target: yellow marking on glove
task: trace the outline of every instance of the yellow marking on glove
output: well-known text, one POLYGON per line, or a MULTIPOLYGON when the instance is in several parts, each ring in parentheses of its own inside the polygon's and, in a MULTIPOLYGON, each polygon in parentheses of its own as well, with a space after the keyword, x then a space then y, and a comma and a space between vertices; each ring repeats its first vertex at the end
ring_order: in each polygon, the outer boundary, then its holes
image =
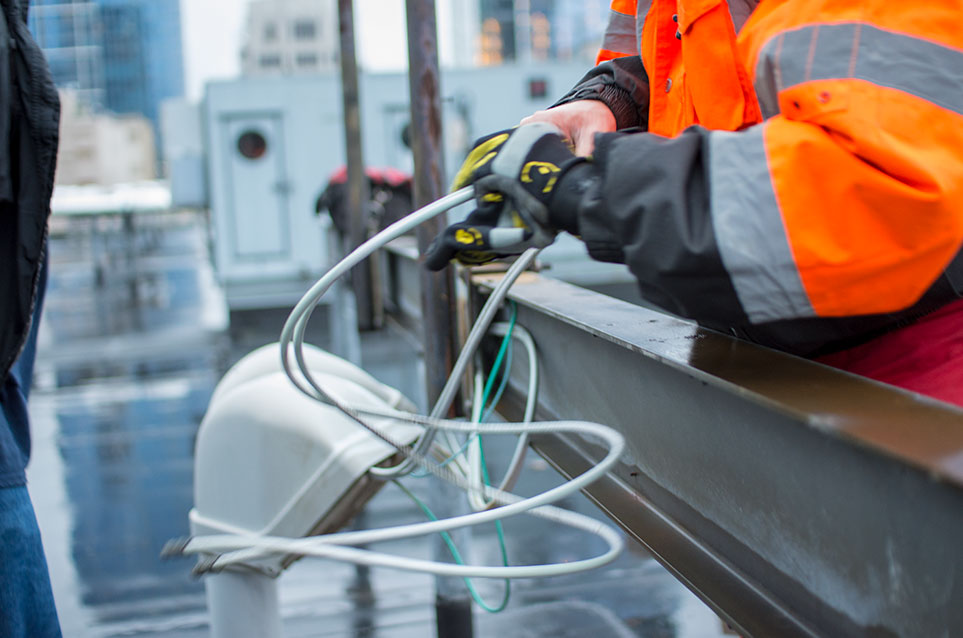
POLYGON ((482 201, 487 202, 501 202, 505 199, 502 194, 494 192, 490 192, 482 196, 482 201))
POLYGON ((554 186, 557 180, 557 173, 561 172, 557 166, 549 162, 539 161, 529 161, 523 167, 520 176, 520 180, 524 183, 530 183, 534 182, 531 171, 535 170, 540 175, 552 175, 542 189, 542 193, 549 193, 554 186))
POLYGON ((523 228, 527 229, 528 226, 522 217, 518 213, 516 210, 511 212, 513 226, 517 228, 523 228))
POLYGON ((457 229, 454 235, 455 241, 461 244, 472 245, 482 242, 482 233, 473 227, 468 229, 461 228, 457 229))
POLYGON ((493 159, 497 154, 496 149, 508 139, 510 133, 502 133, 491 138, 481 143, 470 151, 466 159, 460 168, 454 179, 452 187, 452 192, 469 184, 474 171, 493 159))
POLYGON ((461 263, 467 265, 477 265, 489 262, 495 259, 495 255, 493 252, 483 251, 477 251, 468 250, 459 252, 456 256, 456 259, 461 263))

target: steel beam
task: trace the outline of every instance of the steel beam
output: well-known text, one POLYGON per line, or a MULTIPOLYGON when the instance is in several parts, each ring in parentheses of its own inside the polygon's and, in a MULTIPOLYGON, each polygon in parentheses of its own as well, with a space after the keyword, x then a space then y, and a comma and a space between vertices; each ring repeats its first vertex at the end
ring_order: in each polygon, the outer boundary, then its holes
MULTIPOLYGON (((922 637, 963 636, 963 411, 943 403, 700 328, 691 323, 533 274, 517 282, 509 296, 519 304, 518 322, 534 335, 540 358, 539 418, 589 419, 615 427, 627 437, 629 453, 617 471, 588 491, 597 504, 744 636, 922 637)), ((578 474, 600 456, 590 440, 559 435, 537 438, 535 448, 566 475, 578 474)), ((510 418, 518 415, 526 382, 525 358, 518 357, 512 373, 509 396, 499 407, 510 418)), ((497 277, 476 277, 476 291, 486 295, 497 277)))

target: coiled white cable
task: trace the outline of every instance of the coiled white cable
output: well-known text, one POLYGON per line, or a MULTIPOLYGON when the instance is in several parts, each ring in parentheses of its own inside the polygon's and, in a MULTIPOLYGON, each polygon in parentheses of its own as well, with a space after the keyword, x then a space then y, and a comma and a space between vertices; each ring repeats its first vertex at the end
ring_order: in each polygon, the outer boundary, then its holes
MULTIPOLYGON (((522 423, 526 424, 532 421, 537 404, 538 386, 538 368, 537 351, 531 334, 521 326, 516 325, 512 328, 511 337, 518 340, 524 345, 528 358, 528 367, 529 373, 526 403, 522 423)), ((513 488, 521 472, 528 447, 529 437, 528 433, 521 433, 503 477, 497 486, 500 490, 509 491, 513 488)), ((473 437, 468 448, 470 477, 473 487, 482 484, 480 441, 473 437)), ((498 504, 491 500, 483 499, 478 491, 474 489, 468 493, 470 505, 476 511, 493 507, 498 504)), ((492 325, 488 333, 497 336, 504 336, 508 334, 509 324, 500 322, 492 325)), ((472 421, 477 423, 481 421, 483 407, 477 399, 473 405, 472 421)), ((475 397, 483 396, 480 387, 480 373, 476 378, 475 397)), ((504 375, 510 373, 506 368, 504 375)))
MULTIPOLYGON (((310 398, 333 405, 403 453, 407 459, 394 468, 371 468, 371 473, 386 477, 401 475, 418 464, 483 500, 484 510, 446 519, 379 529, 337 533, 299 539, 230 535, 199 536, 168 546, 164 554, 214 554, 206 567, 217 570, 229 565, 248 562, 271 553, 320 556, 374 566, 384 566, 448 576, 499 578, 527 578, 564 574, 595 568, 614 560, 624 546, 621 535, 612 528, 592 518, 550 505, 571 495, 603 476, 619 458, 624 448, 624 438, 608 426, 580 421, 479 424, 439 419, 447 411, 455 395, 463 373, 512 283, 531 263, 539 251, 530 249, 514 262, 483 308, 437 402, 428 418, 390 409, 378 410, 346 406, 329 396, 313 377, 302 352, 307 323, 320 298, 344 274, 382 246, 425 221, 473 197, 470 186, 449 195, 409 215, 362 244, 319 279, 293 309, 282 331, 280 342, 282 366, 293 384, 310 398), (521 434, 567 432, 593 436, 608 445, 606 457, 583 474, 533 497, 523 498, 499 488, 474 484, 470 478, 435 464, 428 457, 436 430, 468 433, 521 434), (345 546, 367 544, 434 533, 500 520, 523 512, 598 535, 607 544, 607 550, 595 557, 559 564, 515 566, 470 566, 407 558, 345 546), (412 447, 399 444, 364 421, 363 416, 388 417, 424 426, 425 432, 412 447), (303 378, 295 374, 290 362, 289 346, 293 341, 296 364, 303 378)), ((522 461, 517 449, 501 487, 510 485, 522 461)), ((530 389, 537 386, 536 365, 530 363, 530 389)), ((526 420, 532 419, 534 400, 526 410, 526 420)), ((530 337, 525 344, 532 358, 534 350, 530 337)))
MULTIPOLYGON (((608 446, 608 451, 601 461, 581 475, 537 495, 525 498, 491 487, 481 486, 483 496, 504 504, 500 507, 446 519, 371 530, 351 531, 299 539, 229 535, 196 536, 178 549, 184 554, 235 552, 217 557, 209 567, 213 569, 220 569, 230 564, 247 562, 265 552, 293 554, 329 552, 328 548, 303 551, 314 546, 354 545, 375 543, 446 531, 466 526, 491 522, 522 513, 529 513, 548 520, 599 535, 609 546, 604 553, 592 558, 555 565, 536 565, 520 567, 495 567, 457 566, 429 561, 416 561, 419 566, 410 569, 437 574, 474 577, 509 578, 545 576, 581 571, 600 566, 614 559, 623 547, 622 537, 610 527, 592 518, 549 505, 571 495, 604 475, 618 459, 624 449, 624 440, 619 433, 605 426, 588 422, 555 422, 532 423, 524 426, 506 423, 486 425, 485 432, 491 434, 569 432, 597 437, 608 446), (440 570, 430 569, 428 565, 435 565, 440 570), (456 566, 462 571, 451 571, 456 566)), ((364 564, 398 567, 405 558, 366 550, 355 550, 365 552, 368 557, 364 564), (391 559, 386 562, 379 562, 381 558, 391 559)), ((438 427, 472 433, 478 424, 442 420, 434 422, 438 427)), ((397 411, 364 409, 358 412, 371 416, 398 417, 405 415, 397 411)))

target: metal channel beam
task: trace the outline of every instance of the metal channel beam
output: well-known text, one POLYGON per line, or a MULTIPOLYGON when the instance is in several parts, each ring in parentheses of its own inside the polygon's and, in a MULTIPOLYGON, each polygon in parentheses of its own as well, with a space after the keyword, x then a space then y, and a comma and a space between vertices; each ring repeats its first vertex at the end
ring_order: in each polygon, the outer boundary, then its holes
MULTIPOLYGON (((540 358, 539 418, 585 419, 611 425, 627 436, 629 452, 619 470, 588 490, 593 500, 744 636, 933 637, 963 635, 963 410, 798 358, 744 343, 680 320, 534 274, 517 282, 509 296, 519 304, 519 322, 535 336, 540 358)), ((538 438, 534 447, 565 474, 577 474, 600 456, 589 440, 560 435, 538 438)), ((509 416, 517 416, 527 378, 523 357, 515 357, 509 396, 499 408, 509 416)), ((497 278, 476 276, 476 292, 486 294, 497 278)))

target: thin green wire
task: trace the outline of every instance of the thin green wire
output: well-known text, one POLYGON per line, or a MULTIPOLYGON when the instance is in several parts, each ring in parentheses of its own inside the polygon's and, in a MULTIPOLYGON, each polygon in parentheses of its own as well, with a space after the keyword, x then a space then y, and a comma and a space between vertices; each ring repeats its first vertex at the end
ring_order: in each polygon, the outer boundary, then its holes
MULTIPOLYGON (((471 443, 472 439, 470 436, 461 446, 459 449, 453 452, 438 465, 438 467, 445 467, 455 460, 459 456, 465 452, 471 443)), ((426 478, 432 474, 429 470, 423 469, 425 470, 415 470, 409 475, 413 478, 426 478)))
MULTIPOLYGON (((517 304, 511 300, 512 313, 507 331, 503 339, 485 385, 481 401, 482 409, 478 411, 480 421, 484 421, 483 414, 496 377, 508 352, 508 357, 503 374, 503 380, 490 408, 493 409, 505 387, 509 372, 513 330, 517 320, 517 304)), ((507 548, 502 523, 499 519, 495 521, 496 534, 505 567, 509 564, 507 548)), ((491 486, 490 478, 485 459, 482 436, 477 434, 479 446, 480 463, 482 471, 483 480, 486 486, 491 486)), ((503 610, 508 604, 511 588, 509 579, 504 579, 505 586, 503 599, 499 607, 492 610, 480 603, 487 611, 494 612, 503 610)))
MULTIPOLYGON (((472 598, 481 608, 490 613, 498 613, 506 608, 510 597, 510 581, 505 579, 505 588, 502 600, 497 607, 492 607, 487 604, 476 589, 470 578, 464 576, 463 580, 472 598)), ((414 502, 431 521, 438 520, 429 507, 404 485, 398 480, 392 481, 414 502)), ((447 532, 443 531, 440 534, 453 558, 458 565, 465 565, 464 560, 450 536, 447 532)), ((507 567, 507 550, 503 539, 500 535, 500 542, 503 558, 503 562, 507 567)))
MULTIPOLYGON (((512 334, 517 318, 517 305, 514 301, 510 301, 513 309, 512 315, 509 322, 509 326, 503 339, 485 386, 481 400, 483 409, 479 411, 479 415, 484 412, 484 407, 487 403, 496 377, 506 353, 512 341, 512 334)), ((506 369, 506 376, 508 371, 506 369)))
MULTIPOLYGON (((504 337, 495 361, 485 386, 482 397, 482 410, 485 414, 481 418, 481 422, 487 421, 505 390, 509 376, 513 348, 512 343, 512 334, 517 317, 517 302, 511 301, 513 311, 507 332, 504 337), (502 365, 503 359, 505 360, 505 372, 502 376, 502 380, 492 400, 492 405, 485 409, 494 379, 502 365)), ((444 468, 456 458, 465 452, 472 440, 470 436, 457 451, 451 453, 439 466, 444 468)), ((424 470, 418 471, 416 470, 409 475, 413 478, 424 478, 430 475, 430 471, 424 470)))
POLYGON ((481 416, 480 422, 488 422, 506 389, 510 375, 514 346, 511 340, 505 356, 501 380, 498 387, 490 401, 490 403, 481 416))
MULTIPOLYGON (((517 304, 511 300, 513 310, 508 327, 485 385, 481 399, 482 409, 478 411, 480 421, 484 421, 494 408, 501 396, 507 384, 511 356, 512 334, 517 318, 517 304), (490 407, 484 417, 482 416, 495 380, 504 360, 507 365, 501 383, 490 407), (506 352, 508 357, 506 362, 506 352)), ((471 579, 466 577, 463 580, 472 598, 481 608, 490 613, 497 613, 505 609, 510 599, 511 584, 509 579, 504 579, 504 592, 500 604, 495 607, 488 605, 475 588, 471 579)), ((422 511, 432 521, 438 520, 431 509, 398 480, 394 482, 422 511)), ((495 520, 496 533, 504 567, 509 565, 507 546, 501 521, 495 520)), ((456 546, 447 532, 439 532, 455 562, 460 565, 465 564, 456 546)), ((480 462, 485 485, 491 487, 490 478, 485 459, 481 436, 476 434, 479 442, 480 462)), ((470 437, 461 448, 449 456, 441 465, 446 465, 465 451, 472 439, 470 437)))

